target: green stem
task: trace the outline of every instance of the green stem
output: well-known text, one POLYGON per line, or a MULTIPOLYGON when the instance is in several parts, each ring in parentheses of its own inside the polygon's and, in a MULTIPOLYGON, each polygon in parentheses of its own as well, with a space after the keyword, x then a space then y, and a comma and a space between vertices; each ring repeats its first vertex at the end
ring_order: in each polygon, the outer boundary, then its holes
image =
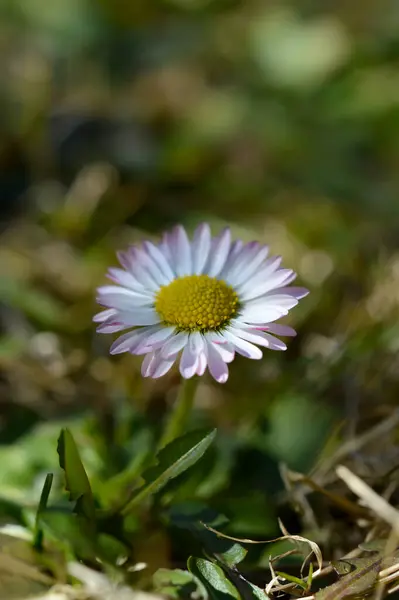
POLYGON ((170 416, 160 442, 160 448, 162 448, 185 432, 188 420, 191 412, 198 383, 198 377, 195 377, 183 380, 180 387, 173 411, 170 416))

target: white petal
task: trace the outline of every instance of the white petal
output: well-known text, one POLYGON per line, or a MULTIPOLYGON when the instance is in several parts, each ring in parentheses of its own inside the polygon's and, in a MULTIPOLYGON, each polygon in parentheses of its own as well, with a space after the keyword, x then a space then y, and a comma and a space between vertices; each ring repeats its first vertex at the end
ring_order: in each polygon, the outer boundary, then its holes
POLYGON ((207 358, 205 352, 203 352, 199 355, 198 360, 198 365, 196 373, 197 375, 202 376, 204 373, 206 369, 207 365, 207 358))
POLYGON ((155 352, 151 352, 146 355, 142 363, 141 369, 141 373, 143 377, 149 377, 152 369, 152 366, 155 360, 155 352))
POLYGON ((254 345, 238 337, 232 333, 226 330, 223 335, 231 342, 238 353, 248 358, 255 359, 261 359, 263 355, 260 349, 254 345))
POLYGON ((211 277, 216 277, 222 271, 229 253, 231 242, 231 233, 229 228, 226 228, 221 234, 221 235, 214 239, 212 243, 209 259, 205 272, 211 277))
POLYGON ((189 335, 188 341, 183 351, 180 363, 180 372, 184 378, 190 378, 196 373, 199 366, 199 357, 204 351, 204 344, 205 344, 203 336, 199 332, 195 332, 189 335))
POLYGON ((288 310, 295 306, 300 302, 296 298, 287 294, 286 295, 274 294, 269 294, 260 297, 248 302, 247 305, 248 306, 259 304, 260 305, 262 304, 266 306, 276 306, 288 310))
POLYGON ((225 363, 231 363, 234 359, 235 355, 235 351, 233 345, 228 342, 223 344, 214 343, 214 348, 218 351, 225 363))
POLYGON ((205 223, 198 226, 194 233, 193 241, 191 246, 192 252, 192 274, 200 274, 202 273, 207 262, 211 245, 211 232, 208 224, 205 223))
POLYGON ((100 323, 101 323, 116 315, 116 310, 111 308, 100 312, 96 314, 93 318, 93 322, 100 323))
POLYGON ((280 269, 266 277, 265 276, 261 282, 258 276, 255 278, 259 281, 257 282, 251 279, 251 278, 241 286, 238 290, 243 300, 246 301, 261 296, 275 288, 281 287, 293 273, 293 271, 288 269, 280 269))
POLYGON ((210 373, 215 380, 219 383, 226 383, 229 374, 227 365, 222 358, 219 352, 215 348, 213 342, 207 342, 207 356, 208 368, 210 373))
POLYGON ((146 306, 150 307, 153 303, 153 298, 147 295, 143 295, 128 289, 116 286, 103 286, 97 289, 98 294, 97 301, 99 304, 120 310, 133 310, 137 307, 142 307, 146 306))
POLYGON ((177 353, 187 344, 188 338, 188 333, 184 332, 179 332, 166 342, 163 346, 161 350, 162 357, 167 358, 173 354, 177 353))
POLYGON ((273 256, 266 260, 256 273, 249 279, 240 286, 240 293, 242 298, 245 299, 248 292, 250 292, 256 287, 262 284, 267 281, 272 274, 278 269, 280 265, 282 260, 282 256, 273 256))
POLYGON ((130 266, 129 270, 138 281, 142 284, 144 288, 153 292, 157 292, 159 288, 159 285, 154 279, 148 271, 146 267, 143 263, 144 261, 140 260, 140 254, 136 247, 131 247, 127 255, 130 261, 130 266))
POLYGON ((264 333, 264 334, 268 341, 270 350, 284 351, 288 348, 287 347, 285 343, 279 339, 268 333, 264 333))
MULTIPOLYGON (((117 257, 120 263, 124 268, 125 269, 130 272, 133 260, 130 252, 124 252, 121 251, 117 252, 117 257)), ((122 271, 119 268, 118 271, 122 271)))
POLYGON ((291 327, 289 326, 272 323, 269 323, 265 328, 266 331, 269 331, 274 334, 284 336, 290 336, 295 337, 297 334, 295 330, 291 327))
POLYGON ((168 239, 168 241, 172 256, 175 270, 178 276, 183 276, 191 274, 191 248, 185 229, 179 225, 174 228, 168 239))
POLYGON ((111 325, 113 324, 112 321, 117 322, 123 323, 125 327, 141 326, 148 325, 154 325, 160 322, 160 318, 156 311, 152 309, 148 308, 139 308, 132 311, 118 311, 117 315, 113 317, 108 321, 104 323, 111 325))
POLYGON ((220 274, 221 279, 225 279, 230 270, 235 267, 236 261, 239 261, 240 254, 244 246, 242 240, 236 240, 231 243, 230 250, 223 269, 220 274))
POLYGON ((155 379, 161 377, 167 373, 173 365, 175 361, 176 356, 171 357, 165 360, 161 355, 159 351, 155 351, 157 352, 152 352, 146 355, 143 361, 141 370, 143 377, 150 377, 155 379))
POLYGON ((175 363, 176 359, 174 356, 173 358, 160 360, 155 366, 152 373, 151 377, 155 379, 159 378, 163 376, 170 370, 174 363, 175 363))
POLYGON ((280 307, 273 306, 261 304, 262 305, 257 304, 253 306, 245 306, 237 318, 238 322, 243 322, 249 324, 264 324, 272 322, 288 314, 288 311, 280 307))
POLYGON ((135 248, 135 255, 136 259, 142 267, 151 277, 155 281, 158 286, 170 284, 170 277, 169 279, 158 265, 144 249, 135 248))
POLYGON ((130 352, 131 348, 143 337, 143 333, 141 329, 135 331, 131 331, 121 336, 114 341, 110 348, 110 354, 114 355, 126 352, 130 352))
POLYGON ((155 355, 154 359, 151 365, 150 376, 155 379, 159 378, 165 375, 171 368, 175 362, 176 358, 176 355, 172 356, 167 359, 164 359, 159 351, 154 354, 155 355))
POLYGON ((108 271, 107 277, 116 283, 122 286, 141 293, 147 293, 142 284, 137 281, 130 272, 128 272, 122 269, 112 267, 108 271))
POLYGON ((170 246, 169 241, 170 236, 170 232, 165 232, 162 237, 162 241, 159 244, 159 248, 160 252, 164 255, 168 262, 175 276, 177 275, 170 246))
POLYGON ((246 250, 241 253, 240 258, 236 262, 233 269, 226 275, 227 281, 234 286, 238 286, 246 282, 260 267, 265 260, 268 253, 268 246, 262 246, 257 243, 251 243, 246 250))
POLYGON ((146 241, 142 243, 145 250, 148 254, 157 264, 165 275, 169 282, 175 278, 175 274, 172 269, 167 256, 155 245, 152 242, 146 241))
POLYGON ((160 342, 164 342, 168 339, 174 334, 176 329, 172 326, 168 327, 161 325, 155 332, 148 336, 146 342, 150 345, 156 345, 160 343, 160 342))
POLYGON ((184 348, 180 361, 180 372, 183 378, 188 379, 194 376, 196 372, 199 365, 199 354, 195 352, 194 353, 190 347, 190 344, 187 344, 184 348))
POLYGON ((233 329, 229 330, 235 335, 240 338, 258 345, 272 349, 286 350, 286 345, 281 341, 276 338, 265 333, 260 331, 237 328, 233 329))
POLYGON ((284 281, 284 285, 287 286, 295 280, 297 276, 297 274, 293 271, 291 275, 284 281))
POLYGON ((120 320, 115 316, 100 324, 95 330, 99 333, 107 334, 122 331, 131 327, 130 325, 126 325, 123 321, 120 320))
POLYGON ((288 286, 284 287, 278 288, 269 293, 269 295, 276 294, 280 294, 293 296, 293 297, 298 299, 298 300, 303 298, 309 294, 309 290, 305 288, 301 287, 288 286))

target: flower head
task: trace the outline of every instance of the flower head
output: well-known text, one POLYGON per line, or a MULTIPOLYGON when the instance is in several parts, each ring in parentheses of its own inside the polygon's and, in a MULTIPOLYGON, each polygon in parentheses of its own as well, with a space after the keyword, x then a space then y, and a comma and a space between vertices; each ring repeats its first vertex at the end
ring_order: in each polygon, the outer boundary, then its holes
POLYGON ((126 352, 145 356, 142 366, 142 376, 157 378, 165 375, 180 356, 180 373, 185 378, 204 374, 207 367, 217 382, 224 383, 228 377, 228 364, 233 360, 236 352, 248 358, 259 359, 263 356, 260 346, 273 350, 286 350, 286 345, 274 335, 295 336, 295 331, 290 327, 274 323, 308 294, 307 289, 289 286, 296 276, 292 270, 280 268, 281 257, 268 257, 268 247, 256 242, 244 244, 239 240, 232 242, 229 228, 225 229, 219 236, 212 238, 209 226, 203 223, 196 230, 190 243, 183 226, 176 226, 172 232, 165 233, 159 245, 146 241, 118 254, 122 268, 109 268, 108 277, 117 285, 99 287, 97 302, 107 309, 94 316, 94 320, 100 324, 97 330, 102 333, 112 333, 130 329, 128 333, 121 335, 111 346, 111 354, 126 352))

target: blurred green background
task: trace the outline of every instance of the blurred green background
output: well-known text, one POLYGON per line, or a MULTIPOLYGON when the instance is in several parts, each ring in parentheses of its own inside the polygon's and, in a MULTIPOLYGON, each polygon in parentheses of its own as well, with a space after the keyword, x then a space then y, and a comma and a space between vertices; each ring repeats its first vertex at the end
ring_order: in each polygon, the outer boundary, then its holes
MULTIPOLYGON (((61 425, 70 424, 101 506, 112 506, 153 451, 180 382, 175 372, 158 381, 141 380, 140 357, 107 355, 112 336, 97 336, 93 323, 95 287, 103 283, 107 267, 116 264, 115 251, 143 237, 157 237, 166 227, 182 222, 190 232, 202 219, 211 223, 214 233, 228 223, 237 237, 268 243, 311 293, 286 321, 299 331, 286 353, 266 352, 261 362, 236 358, 227 385, 219 386, 205 376, 198 390, 191 426, 218 426, 217 445, 180 488, 170 489, 166 505, 193 500, 206 502, 231 518, 230 533, 251 537, 278 536, 277 516, 285 517, 293 530, 303 527, 285 504, 279 465, 307 473, 318 463, 321 451, 328 452, 394 414, 399 388, 399 3, 395 0, 306 0, 291 3, 263 0, 2 0, 0 7, 0 124, 0 521, 22 523, 21 510, 36 506, 46 471, 56 472, 56 492, 61 498, 62 481, 55 444, 61 425)), ((179 565, 195 548, 167 518, 149 513, 131 525, 136 558, 149 564, 151 573, 159 566, 179 565)), ((351 457, 363 472, 387 471, 399 461, 398 446, 380 443, 376 449, 351 457)), ((258 565, 266 564, 259 552, 253 560, 258 565)))

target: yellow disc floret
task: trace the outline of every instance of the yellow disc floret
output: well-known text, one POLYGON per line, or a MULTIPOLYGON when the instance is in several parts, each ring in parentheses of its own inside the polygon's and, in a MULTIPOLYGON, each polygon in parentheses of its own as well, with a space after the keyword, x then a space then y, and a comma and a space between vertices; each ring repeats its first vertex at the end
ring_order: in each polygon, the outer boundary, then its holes
POLYGON ((239 299, 233 288, 225 282, 206 275, 190 275, 175 279, 170 284, 161 287, 156 296, 155 308, 165 324, 175 326, 182 331, 203 331, 218 330, 227 324, 237 314, 239 307, 239 299))

